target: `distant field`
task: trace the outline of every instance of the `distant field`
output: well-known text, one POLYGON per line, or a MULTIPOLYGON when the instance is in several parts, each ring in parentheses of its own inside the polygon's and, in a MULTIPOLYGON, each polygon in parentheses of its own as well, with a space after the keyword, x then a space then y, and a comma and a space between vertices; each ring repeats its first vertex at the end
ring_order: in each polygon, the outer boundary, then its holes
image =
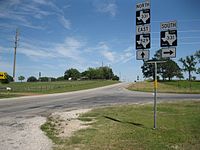
MULTIPOLYGON (((181 93, 196 94, 200 94, 200 81, 167 81, 163 82, 158 82, 158 92, 163 93, 181 93)), ((138 91, 153 92, 154 88, 154 84, 153 82, 149 82, 145 81, 146 82, 139 82, 132 84, 128 87, 129 90, 138 91)))
POLYGON ((177 150, 200 150, 200 132, 199 128, 200 124, 200 101, 187 101, 189 102, 169 103, 162 103, 158 104, 157 121, 157 129, 153 131, 153 107, 151 104, 143 105, 138 105, 118 106, 96 109, 92 110, 92 111, 82 115, 80 119, 91 125, 88 129, 84 129, 77 132, 70 138, 62 139, 58 137, 52 124, 44 124, 42 129, 48 133, 54 133, 56 134, 47 134, 57 145, 56 150, 80 149, 81 150, 177 150), (90 124, 91 118, 95 121, 90 124))
POLYGON ((1 89, 0 94, 0 98, 12 97, 29 95, 44 94, 59 93, 66 92, 75 91, 100 87, 113 84, 118 83, 118 81, 96 80, 94 81, 73 81, 55 82, 38 82, 32 83, 28 82, 20 83, 0 84, 0 87, 10 87, 12 90, 9 92, 6 91, 1 89))

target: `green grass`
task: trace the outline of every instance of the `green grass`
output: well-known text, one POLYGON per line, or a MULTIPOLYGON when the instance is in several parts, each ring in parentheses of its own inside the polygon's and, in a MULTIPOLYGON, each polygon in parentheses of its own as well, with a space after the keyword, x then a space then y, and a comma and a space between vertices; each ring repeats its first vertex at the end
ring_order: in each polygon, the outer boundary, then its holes
POLYGON ((11 87, 13 91, 9 92, 3 91, 1 89, 0 94, 0 98, 12 97, 29 95, 44 94, 58 93, 74 91, 89 89, 109 85, 116 83, 119 83, 116 81, 96 80, 94 81, 75 81, 57 82, 42 82, 30 83, 26 82, 22 83, 16 83, 4 84, 0 84, 0 87, 11 87))
POLYGON ((176 149, 180 150, 185 149, 195 150, 200 149, 200 132, 199 128, 200 124, 200 102, 196 101, 189 102, 169 103, 162 103, 158 104, 157 118, 157 122, 158 128, 155 130, 153 130, 153 105, 136 105, 120 106, 110 107, 92 110, 91 112, 82 115, 81 117, 85 118, 90 117, 88 118, 95 117, 96 122, 94 122, 90 128, 78 131, 70 138, 66 139, 55 148, 57 150, 68 150, 72 149, 91 150, 147 150, 145 149, 154 150, 170 150, 176 149))
MULTIPOLYGON (((163 93, 177 93, 194 94, 200 94, 200 81, 163 81, 159 81, 158 84, 158 92, 163 93)), ((153 92, 154 88, 154 84, 153 82, 149 82, 145 81, 146 82, 138 82, 134 84, 132 84, 127 88, 130 90, 136 91, 153 92)))

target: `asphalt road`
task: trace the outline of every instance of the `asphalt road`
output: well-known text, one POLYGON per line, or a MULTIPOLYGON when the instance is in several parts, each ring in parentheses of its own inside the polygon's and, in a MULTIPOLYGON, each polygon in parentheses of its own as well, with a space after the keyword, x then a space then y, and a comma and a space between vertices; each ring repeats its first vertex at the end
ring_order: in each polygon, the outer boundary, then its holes
MULTIPOLYGON (((40 115, 42 116, 46 116, 51 113, 57 111, 65 110, 69 110, 81 108, 89 108, 103 106, 107 106, 115 104, 138 103, 144 103, 153 102, 153 93, 135 92, 127 90, 124 87, 128 85, 125 83, 118 84, 106 87, 88 90, 74 92, 58 94, 54 94, 38 96, 25 97, 5 99, 0 99, 0 118, 4 117, 13 116, 17 117, 28 116, 36 116, 40 115)), ((163 101, 191 100, 200 100, 200 94, 158 94, 158 102, 163 101)))

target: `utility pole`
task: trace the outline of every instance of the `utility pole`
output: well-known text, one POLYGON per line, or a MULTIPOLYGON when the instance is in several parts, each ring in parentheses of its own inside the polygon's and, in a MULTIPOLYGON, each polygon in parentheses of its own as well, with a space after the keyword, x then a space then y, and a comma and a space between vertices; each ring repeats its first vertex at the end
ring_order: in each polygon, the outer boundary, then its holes
POLYGON ((13 71, 13 79, 15 83, 15 78, 16 64, 16 52, 18 44, 19 38, 18 40, 18 36, 19 34, 18 29, 16 29, 15 41, 14 52, 14 58, 13 71))

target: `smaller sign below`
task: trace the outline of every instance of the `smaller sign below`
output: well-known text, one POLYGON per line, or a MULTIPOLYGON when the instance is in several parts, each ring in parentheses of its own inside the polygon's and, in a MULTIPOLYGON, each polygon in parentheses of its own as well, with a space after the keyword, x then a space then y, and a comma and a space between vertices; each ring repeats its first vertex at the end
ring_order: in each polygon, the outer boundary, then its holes
POLYGON ((150 49, 150 34, 142 34, 140 35, 136 35, 136 49, 150 49))
POLYGON ((137 50, 136 53, 136 59, 139 60, 149 60, 149 50, 137 50))
POLYGON ((139 34, 146 34, 150 33, 150 24, 145 24, 147 25, 140 25, 136 26, 136 32, 137 36, 139 34))
POLYGON ((172 47, 168 48, 163 48, 162 51, 162 58, 175 58, 176 56, 176 48, 175 47, 172 47))
POLYGON ((6 73, 4 72, 0 72, 0 79, 6 79, 7 77, 6 73))
POLYGON ((137 3, 136 6, 136 11, 139 11, 145 9, 150 9, 150 3, 151 2, 147 1, 142 3, 137 3))
POLYGON ((144 9, 146 10, 137 11, 136 14, 136 25, 139 25, 150 24, 150 9, 144 9))
POLYGON ((169 30, 167 31, 161 31, 161 36, 160 34, 161 41, 160 39, 161 43, 161 47, 164 47, 177 46, 177 30, 169 30))
POLYGON ((165 22, 160 24, 160 29, 163 31, 168 30, 177 29, 177 22, 175 21, 171 21, 169 22, 165 22))

